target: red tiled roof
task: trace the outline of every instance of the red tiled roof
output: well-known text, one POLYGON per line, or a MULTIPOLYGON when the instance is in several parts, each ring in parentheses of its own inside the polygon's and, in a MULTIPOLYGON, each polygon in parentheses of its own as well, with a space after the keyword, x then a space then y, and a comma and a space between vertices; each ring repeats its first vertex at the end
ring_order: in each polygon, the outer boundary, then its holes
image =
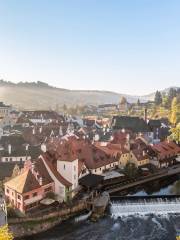
POLYGON ((173 142, 169 141, 170 142, 166 141, 163 141, 165 142, 161 142, 152 146, 152 148, 158 155, 160 159, 166 158, 167 157, 171 157, 177 155, 179 152, 180 154, 180 147, 173 142))

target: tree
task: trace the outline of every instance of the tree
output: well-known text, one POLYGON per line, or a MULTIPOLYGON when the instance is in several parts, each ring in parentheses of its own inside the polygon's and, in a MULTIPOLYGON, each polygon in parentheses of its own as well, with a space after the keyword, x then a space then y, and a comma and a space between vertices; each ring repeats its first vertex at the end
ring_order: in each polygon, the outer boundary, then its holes
POLYGON ((169 139, 178 142, 176 143, 180 143, 180 123, 175 127, 170 129, 171 135, 170 134, 169 139))
POLYGON ((5 225, 5 226, 0 227, 0 240, 13 240, 13 236, 11 232, 9 231, 8 226, 9 225, 5 225))
POLYGON ((170 88, 168 95, 168 96, 170 103, 173 99, 173 98, 177 96, 177 92, 176 89, 172 88, 170 88))
POLYGON ((162 99, 162 103, 163 107, 168 108, 170 107, 168 95, 164 94, 163 93, 162 99))
POLYGON ((140 99, 138 98, 137 103, 138 107, 140 104, 140 99))
POLYGON ((63 112, 67 112, 67 108, 68 109, 65 103, 63 106, 63 112))
POLYGON ((138 170, 135 164, 130 162, 127 162, 127 163, 124 168, 124 172, 127 177, 132 178, 136 177, 138 172, 138 170))
POLYGON ((160 105, 162 102, 162 96, 160 92, 158 91, 156 91, 155 95, 155 99, 154 100, 156 105, 160 105))
POLYGON ((174 97, 171 104, 171 109, 170 122, 175 126, 180 120, 180 99, 178 97, 174 97))

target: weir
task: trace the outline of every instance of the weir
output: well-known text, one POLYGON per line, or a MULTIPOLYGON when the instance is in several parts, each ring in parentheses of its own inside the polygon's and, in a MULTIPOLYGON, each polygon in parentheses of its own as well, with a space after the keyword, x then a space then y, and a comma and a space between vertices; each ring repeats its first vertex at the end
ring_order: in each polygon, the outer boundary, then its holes
POLYGON ((125 216, 138 215, 146 215, 150 214, 161 215, 165 215, 171 213, 176 214, 180 214, 180 197, 168 198, 152 197, 154 198, 144 198, 144 200, 141 196, 141 198, 134 198, 136 199, 131 198, 127 198, 119 200, 115 200, 115 198, 112 199, 111 202, 110 210, 112 217, 116 218, 125 216))

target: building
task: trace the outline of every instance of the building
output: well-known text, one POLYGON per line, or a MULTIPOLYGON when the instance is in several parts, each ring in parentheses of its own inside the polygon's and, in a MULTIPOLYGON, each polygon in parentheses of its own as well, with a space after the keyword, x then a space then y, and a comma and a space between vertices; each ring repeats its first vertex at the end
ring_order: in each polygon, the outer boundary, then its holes
POLYGON ((41 159, 38 159, 35 166, 33 163, 30 168, 26 166, 22 172, 17 176, 8 181, 4 184, 5 188, 5 196, 7 201, 10 202, 13 207, 21 211, 22 212, 26 212, 38 206, 39 206, 41 200, 44 199, 49 192, 54 192, 54 183, 48 172, 45 167, 41 159))
POLYGON ((152 146, 151 147, 152 151, 154 151, 154 156, 152 160, 151 158, 151 163, 158 167, 159 168, 163 167, 167 167, 175 163, 176 161, 177 156, 180 154, 180 148, 178 145, 171 141, 164 141, 162 142, 161 142, 152 146))
POLYGON ((7 136, 2 136, 0 140, 0 162, 24 162, 29 159, 31 159, 31 154, 29 150, 29 145, 26 143, 21 135, 11 135, 7 136))
POLYGON ((131 151, 130 154, 130 162, 132 162, 138 167, 140 167, 146 165, 150 163, 148 154, 147 154, 145 150, 137 149, 135 149, 131 151))
POLYGON ((23 111, 24 116, 30 120, 33 124, 46 124, 54 122, 55 123, 61 122, 62 124, 65 121, 63 116, 61 115, 60 115, 54 111, 39 110, 35 111, 31 110, 33 111, 23 111))
POLYGON ((12 107, 11 105, 7 105, 2 102, 0 102, 0 117, 4 117, 8 115, 9 115, 10 111, 11 113, 12 107))
POLYGON ((114 116, 112 120, 112 126, 113 130, 121 130, 130 131, 138 136, 143 134, 143 135, 154 138, 153 137, 153 133, 152 131, 145 120, 142 118, 137 117, 123 116, 114 116))
POLYGON ((104 105, 99 105, 97 111, 100 113, 117 112, 118 110, 118 105, 116 104, 102 104, 104 105))

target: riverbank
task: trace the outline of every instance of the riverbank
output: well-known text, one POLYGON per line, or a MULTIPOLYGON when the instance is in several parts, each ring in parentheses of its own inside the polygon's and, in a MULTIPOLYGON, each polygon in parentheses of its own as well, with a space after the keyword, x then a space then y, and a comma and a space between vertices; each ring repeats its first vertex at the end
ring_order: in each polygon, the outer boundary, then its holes
POLYGON ((9 218, 8 222, 10 230, 11 230, 15 239, 21 239, 24 237, 35 235, 42 232, 46 231, 50 229, 64 221, 78 215, 79 214, 88 209, 87 202, 85 201, 79 201, 75 206, 71 207, 67 207, 58 211, 53 212, 46 215, 41 216, 37 217, 33 217, 15 218, 9 218))
POLYGON ((95 196, 97 197, 93 199, 81 200, 77 201, 72 207, 64 207, 63 209, 54 211, 49 213, 42 216, 33 216, 29 217, 27 216, 20 218, 12 218, 8 219, 9 227, 15 238, 16 239, 22 239, 22 237, 25 237, 35 235, 42 232, 46 231, 58 225, 66 220, 68 220, 76 216, 78 216, 86 211, 89 211, 88 217, 92 214, 92 219, 95 221, 104 215, 107 205, 108 207, 109 199, 109 194, 105 193, 100 194, 102 195, 95 196))
MULTIPOLYGON (((86 220, 82 222, 76 222, 73 218, 63 222, 49 230, 44 233, 42 233, 28 237, 22 240, 66 240, 64 239, 73 240, 87 240, 106 239, 114 239, 121 240, 122 236, 124 240, 134 239, 137 240, 145 236, 147 240, 148 239, 170 240, 174 239, 177 233, 180 228, 180 215, 174 214, 169 214, 160 216, 159 214, 155 215, 141 216, 134 215, 134 216, 123 217, 116 219, 113 218, 111 211, 111 204, 108 211, 109 212, 105 216, 95 223, 86 220)), ((154 195, 156 197, 162 194, 169 195, 171 198, 171 189, 173 189, 180 183, 180 179, 177 175, 177 177, 171 177, 172 179, 167 178, 167 181, 162 180, 158 182, 156 181, 154 185, 150 184, 149 183, 148 187, 146 183, 146 191, 149 192, 151 197, 154 195)), ((142 189, 138 189, 138 192, 134 193, 136 197, 138 195, 142 197, 144 195, 144 191, 141 185, 142 189)))

